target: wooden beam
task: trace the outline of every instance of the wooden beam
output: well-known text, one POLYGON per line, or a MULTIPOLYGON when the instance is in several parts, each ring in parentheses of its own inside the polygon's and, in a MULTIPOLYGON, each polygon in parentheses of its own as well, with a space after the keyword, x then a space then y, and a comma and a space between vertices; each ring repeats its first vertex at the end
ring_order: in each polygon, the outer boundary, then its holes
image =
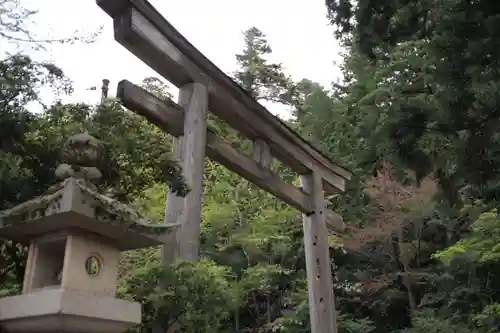
POLYGON ((328 229, 337 232, 341 233, 344 232, 346 227, 344 222, 342 216, 331 210, 327 208, 324 209, 325 215, 325 221, 328 229))
POLYGON ((208 103, 208 92, 206 86, 200 83, 193 83, 181 87, 181 95, 185 95, 189 96, 186 101, 182 101, 184 112, 183 137, 184 151, 182 163, 183 172, 186 182, 190 189, 184 200, 182 213, 179 217, 180 223, 179 259, 186 260, 197 260, 199 256, 201 221, 201 214, 203 194, 204 163, 206 142, 208 103))
POLYGON ((124 0, 126 1, 116 0, 96 0, 96 4, 104 11, 110 16, 113 17, 121 13, 125 10, 131 5, 132 1, 124 0))
POLYGON ((115 39, 150 66, 173 83, 178 86, 194 81, 207 83, 210 95, 209 104, 210 110, 227 122, 233 127, 252 139, 260 137, 268 142, 274 155, 298 173, 316 170, 321 171, 324 180, 339 190, 345 190, 345 180, 351 177, 351 172, 332 163, 281 121, 270 113, 198 51, 145 0, 99 0, 98 4, 114 18, 115 26, 115 39), (116 2, 127 3, 120 6, 116 2), (109 9, 117 7, 121 10, 109 9))
MULTIPOLYGON (((165 210, 165 224, 167 225, 180 224, 183 211, 185 198, 178 195, 170 190, 167 195, 165 210)), ((162 263, 167 264, 171 264, 179 257, 180 251, 181 228, 177 228, 169 234, 169 238, 162 247, 162 263)), ((184 159, 184 135, 173 136, 173 148, 176 161, 182 166, 184 159)), ((178 101, 179 105, 189 105, 190 91, 187 89, 180 89, 179 92, 178 101)), ((183 129, 183 125, 180 121, 176 126, 183 129)), ((172 100, 168 99, 163 102, 168 103, 172 100)), ((173 102, 171 107, 177 107, 173 102)), ((169 128, 169 131, 173 131, 175 128, 169 128)))
MULTIPOLYGON (((175 192, 168 191, 165 207, 165 216, 164 225, 176 225, 181 223, 180 217, 183 211, 185 197, 178 196, 175 192)), ((172 264, 179 255, 179 244, 181 228, 175 228, 168 236, 168 238, 162 247, 161 256, 161 260, 163 264, 172 264)), ((173 146, 175 158, 179 165, 182 165, 184 154, 184 143, 183 136, 173 137, 173 146)), ((182 105, 183 94, 180 92, 179 101, 182 105)))
MULTIPOLYGON (((206 147, 206 155, 213 160, 221 164, 300 211, 307 214, 311 213, 309 195, 292 185, 286 183, 269 169, 262 166, 251 158, 241 153, 216 135, 211 128, 207 126, 206 147)), ((184 115, 181 107, 169 99, 162 100, 150 93, 126 80, 121 80, 118 85, 117 97, 125 107, 143 116, 150 122, 161 128, 165 131, 177 137, 181 137, 184 133, 183 124, 184 115)), ((332 230, 339 232, 345 231, 341 216, 329 210, 326 210, 328 224, 332 230)))
MULTIPOLYGON (((253 149, 252 156, 254 160, 262 166, 268 168, 272 160, 272 157, 269 146, 264 140, 260 139, 253 140, 253 149)), ((329 229, 338 232, 343 232, 345 229, 345 225, 342 216, 329 209, 325 208, 326 224, 329 229)), ((323 182, 323 186, 329 183, 323 182)))
POLYGON ((202 75, 194 76, 190 69, 191 65, 190 61, 164 36, 159 31, 147 18, 134 8, 128 8, 118 16, 114 18, 115 39, 121 44, 149 66, 174 84, 179 88, 194 81, 201 82, 205 81, 202 75))
MULTIPOLYGON (((261 166, 251 158, 242 154, 221 139, 208 126, 207 131, 207 143, 206 152, 208 157, 221 164, 287 203, 303 213, 311 213, 311 208, 309 202, 309 196, 294 186, 286 183, 268 169, 261 166)), ((162 100, 128 81, 124 80, 118 83, 117 97, 125 107, 143 116, 151 122, 176 137, 182 137, 184 132, 183 125, 183 111, 180 106, 168 99, 162 100)), ((327 221, 330 228, 335 231, 341 232, 345 229, 341 216, 329 210, 326 210, 327 221)))
POLYGON ((150 122, 175 137, 180 137, 184 135, 183 118, 184 120, 183 110, 180 106, 169 99, 160 99, 142 88, 126 80, 121 80, 117 86, 117 93, 116 97, 120 101, 122 105, 144 117, 150 122))
POLYGON ((311 333, 337 333, 337 329, 335 305, 330 257, 329 253, 328 236, 325 220, 325 202, 322 187, 322 183, 321 174, 313 173, 306 175, 300 175, 302 189, 311 195, 310 196, 313 209, 313 214, 308 215, 304 214, 303 219, 304 239, 306 262, 306 267, 308 283, 308 294, 311 325, 311 333))
MULTIPOLYGON (((279 177, 273 173, 268 169, 261 166, 251 158, 239 152, 229 144, 217 136, 213 130, 208 126, 206 140, 206 152, 208 157, 219 163, 282 200, 302 212, 308 213, 311 212, 309 205, 307 196, 299 189, 282 181, 279 177)), ((184 117, 182 108, 175 103, 169 100, 161 100, 143 89, 125 80, 119 82, 118 87, 117 97, 125 107, 143 116, 151 122, 174 136, 180 136, 184 134, 182 122, 184 117)))
POLYGON ((264 140, 260 139, 257 139, 253 141, 253 152, 252 156, 254 160, 262 166, 267 168, 269 167, 272 160, 272 157, 269 146, 264 140))

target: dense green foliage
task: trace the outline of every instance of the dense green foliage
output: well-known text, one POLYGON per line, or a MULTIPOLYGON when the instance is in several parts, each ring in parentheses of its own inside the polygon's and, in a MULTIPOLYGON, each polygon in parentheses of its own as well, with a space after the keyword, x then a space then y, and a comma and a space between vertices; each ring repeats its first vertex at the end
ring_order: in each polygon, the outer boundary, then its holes
MULTIPOLYGON (((345 235, 329 235, 340 333, 383 333, 390 332, 427 333, 500 333, 500 221, 498 210, 500 143, 496 128, 500 122, 498 31, 497 16, 500 6, 492 1, 438 0, 397 1, 393 0, 326 0, 326 7, 338 38, 345 48, 342 79, 331 91, 308 79, 294 81, 280 65, 267 59, 272 51, 263 33, 254 27, 244 33, 245 49, 236 56, 240 69, 232 76, 257 99, 286 104, 295 116, 290 125, 330 156, 356 173, 345 196, 335 195, 329 198, 329 205, 343 214, 349 229, 345 235)), ((205 161, 205 189, 201 242, 202 260, 161 267, 158 248, 125 252, 120 269, 119 296, 143 302, 143 324, 135 331, 230 332, 308 332, 309 324, 301 217, 297 212, 210 160, 205 161)), ((41 86, 52 86, 55 93, 71 93, 71 85, 60 69, 20 54, 6 56, 0 63, 0 210, 40 194, 56 180, 53 176, 62 142, 70 135, 86 130, 106 143, 109 155, 102 169, 104 177, 99 189, 134 206, 154 221, 163 223, 166 188, 186 192, 177 165, 170 160, 170 137, 110 100, 99 106, 56 103, 39 114, 28 113, 27 104, 38 100, 41 86)), ((25 248, 3 240, 0 250, 0 294, 17 293, 24 271, 25 248)), ((21 21, 33 13, 0 2, 0 36, 28 35, 21 21)), ((213 116, 209 121, 227 141, 248 152, 249 143, 213 116)), ((146 78, 142 86, 159 96, 169 96, 168 87, 156 78, 146 78)), ((295 175, 275 161, 273 167, 286 181, 297 182, 295 175)))

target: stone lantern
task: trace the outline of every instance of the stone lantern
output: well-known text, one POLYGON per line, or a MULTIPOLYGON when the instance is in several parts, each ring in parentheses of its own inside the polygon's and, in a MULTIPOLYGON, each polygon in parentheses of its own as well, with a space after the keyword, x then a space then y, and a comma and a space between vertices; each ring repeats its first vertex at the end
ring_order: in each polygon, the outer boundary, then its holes
POLYGON ((23 203, 8 210, 0 212, 0 237, 29 244, 27 263, 21 295, 0 298, 0 327, 10 332, 118 333, 141 323, 141 305, 137 303, 115 298, 120 251, 158 245, 164 243, 172 227, 150 225, 129 207, 99 193, 94 183, 102 176, 97 167, 102 157, 103 146, 100 141, 85 133, 71 137, 63 146, 62 157, 63 163, 56 169, 56 176, 62 181, 51 188, 42 196, 23 203))

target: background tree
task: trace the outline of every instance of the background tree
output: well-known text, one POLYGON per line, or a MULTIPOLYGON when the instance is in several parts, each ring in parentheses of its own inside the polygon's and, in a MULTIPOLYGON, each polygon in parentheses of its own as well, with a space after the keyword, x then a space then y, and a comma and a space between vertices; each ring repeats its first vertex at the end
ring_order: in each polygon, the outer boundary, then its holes
MULTIPOLYGON (((497 7, 492 1, 417 1, 407 2, 387 1, 377 2, 366 0, 355 3, 348 1, 326 1, 326 5, 339 38, 347 49, 345 82, 339 90, 339 96, 352 111, 356 139, 370 142, 367 156, 377 173, 389 165, 398 181, 412 180, 412 172, 417 184, 427 176, 435 178, 438 190, 432 200, 432 210, 418 209, 419 219, 413 221, 419 240, 412 256, 418 255, 418 262, 408 262, 411 274, 406 271, 402 279, 409 277, 416 303, 411 312, 413 331, 488 331, 478 318, 486 318, 494 328, 496 296, 489 278, 495 266, 495 260, 482 261, 470 260, 469 254, 476 253, 478 244, 483 244, 483 253, 491 253, 488 244, 494 243, 497 238, 490 215, 478 215, 497 205, 496 192, 498 161, 492 156, 498 148, 498 142, 490 127, 497 122, 496 108, 497 94, 495 87, 498 80, 494 46, 498 41, 492 29, 486 28, 495 20, 497 7), (433 259, 432 253, 460 239, 464 239, 438 256, 452 261, 445 267, 433 259), (431 235, 440 245, 430 249, 421 244, 431 235), (414 268, 422 265, 423 257, 431 265, 417 273, 414 268), (486 229, 484 221, 490 221, 486 229), (472 234, 468 236, 472 222, 472 234), (467 298, 467 303, 458 300, 467 298)), ((396 244, 403 245, 413 238, 400 233, 396 244)), ((403 247, 398 246, 399 257, 403 247)))
POLYGON ((290 78, 284 73, 282 64, 271 62, 266 58, 272 53, 272 49, 268 42, 264 33, 256 27, 252 27, 243 32, 245 45, 242 53, 235 55, 240 68, 233 75, 236 81, 254 97, 258 100, 264 100, 270 102, 274 102, 283 103, 291 83, 290 78))

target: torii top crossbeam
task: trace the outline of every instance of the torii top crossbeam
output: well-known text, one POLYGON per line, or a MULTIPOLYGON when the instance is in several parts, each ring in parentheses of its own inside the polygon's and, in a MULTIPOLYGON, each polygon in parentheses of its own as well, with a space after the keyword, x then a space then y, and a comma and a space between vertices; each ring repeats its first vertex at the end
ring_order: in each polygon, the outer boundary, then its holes
POLYGON ((320 171, 325 182, 325 190, 329 191, 331 186, 343 191, 345 187, 345 180, 351 179, 351 172, 332 162, 253 98, 200 52, 183 36, 147 1, 135 0, 98 0, 98 5, 114 19, 115 37, 119 42, 172 83, 179 87, 191 82, 207 83, 209 94, 209 110, 225 121, 231 126, 252 139, 261 139, 268 143, 273 155, 300 174, 310 173, 312 169, 320 171))
MULTIPOLYGON (((158 98, 126 80, 119 82, 117 97, 124 106, 138 113, 177 138, 176 155, 181 162, 186 180, 191 190, 181 204, 171 206, 180 213, 173 219, 181 225, 181 252, 188 253, 184 258, 192 259, 197 257, 203 183, 203 160, 206 155, 296 208, 303 213, 305 246, 312 333, 336 333, 334 301, 325 215, 335 229, 340 229, 341 217, 325 208, 324 192, 345 191, 345 182, 351 178, 351 172, 331 161, 266 109, 192 45, 146 0, 97 0, 97 4, 113 18, 116 40, 166 79, 180 88, 179 104, 167 99, 158 98), (246 156, 219 137, 205 123, 208 110, 254 142, 253 157, 246 156), (269 163, 272 155, 300 175, 301 189, 286 183, 269 169, 269 163)), ((169 195, 166 206, 173 197, 169 195)))

